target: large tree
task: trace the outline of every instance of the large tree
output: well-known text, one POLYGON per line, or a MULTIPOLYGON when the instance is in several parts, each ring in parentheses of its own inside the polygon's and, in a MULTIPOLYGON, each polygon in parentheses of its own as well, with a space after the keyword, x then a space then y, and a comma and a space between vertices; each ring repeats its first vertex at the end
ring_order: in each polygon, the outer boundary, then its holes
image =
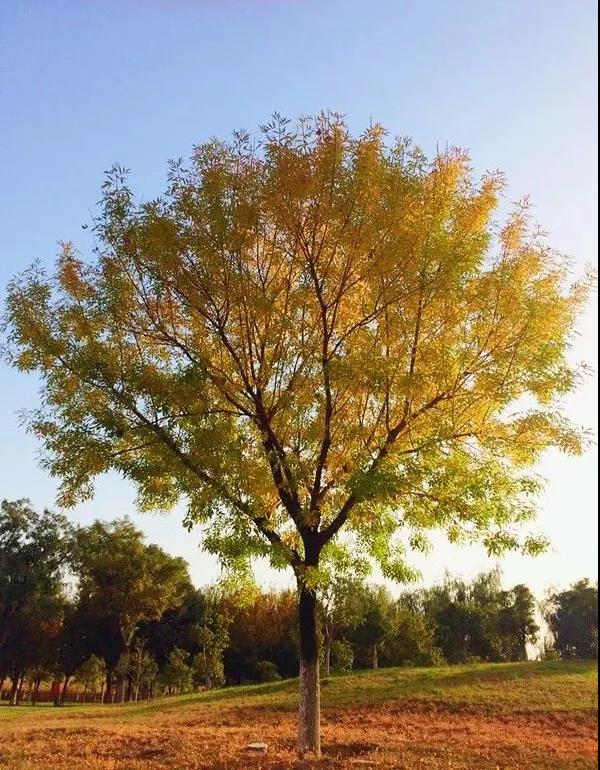
POLYGON ((137 204, 120 167, 108 173, 95 226, 96 252, 86 261, 67 243, 50 278, 38 264, 11 283, 8 293, 9 359, 18 368, 40 373, 43 405, 31 415, 31 428, 44 442, 48 470, 63 480, 59 501, 70 505, 91 494, 94 477, 112 468, 136 482, 141 508, 172 506, 181 496, 187 501, 186 525, 204 524, 204 547, 229 562, 266 555, 276 567, 291 566, 297 579, 301 645, 299 752, 319 751, 319 686, 315 580, 324 547, 341 532, 376 559, 387 575, 403 574, 402 542, 423 547, 425 530, 440 528, 453 540, 481 540, 492 553, 518 546, 535 552, 540 541, 526 532, 520 541, 515 526, 532 517, 538 483, 524 471, 549 445, 577 453, 582 441, 561 414, 555 398, 573 389, 578 376, 565 358, 587 281, 568 286, 568 267, 528 225, 526 208, 518 205, 501 227, 494 222, 503 180, 496 173, 474 180, 465 152, 450 149, 429 160, 407 140, 386 143, 384 130, 374 125, 355 139, 336 115, 322 115, 293 127, 278 116, 264 128, 260 142, 241 132, 230 142, 212 141, 195 148, 189 164, 172 163, 164 196, 137 204))

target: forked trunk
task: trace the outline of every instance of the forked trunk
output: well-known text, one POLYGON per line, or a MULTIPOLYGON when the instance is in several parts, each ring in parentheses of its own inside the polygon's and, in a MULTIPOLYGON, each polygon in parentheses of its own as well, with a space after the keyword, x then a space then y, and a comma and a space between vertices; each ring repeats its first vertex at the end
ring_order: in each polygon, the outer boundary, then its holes
POLYGON ((299 591, 300 666, 299 691, 298 753, 301 758, 311 754, 316 757, 320 757, 320 697, 319 674, 319 643, 317 629, 317 603, 315 591, 300 586, 299 591))

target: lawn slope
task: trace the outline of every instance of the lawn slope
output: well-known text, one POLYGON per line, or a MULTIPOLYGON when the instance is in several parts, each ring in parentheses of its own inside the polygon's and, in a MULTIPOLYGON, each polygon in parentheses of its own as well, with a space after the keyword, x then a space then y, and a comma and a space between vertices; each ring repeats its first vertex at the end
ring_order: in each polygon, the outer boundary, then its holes
POLYGON ((297 761, 294 754, 296 681, 288 681, 115 706, 69 706, 59 710, 48 706, 0 707, 0 767, 4 770, 79 770, 86 767, 96 770, 240 770, 244 769, 281 770, 318 767, 345 770, 352 768, 489 770, 590 770, 597 767, 597 669, 594 663, 535 663, 446 667, 431 669, 386 669, 334 677, 323 681, 323 759, 318 763, 297 761), (266 757, 248 754, 243 747, 253 740, 270 744, 266 757))

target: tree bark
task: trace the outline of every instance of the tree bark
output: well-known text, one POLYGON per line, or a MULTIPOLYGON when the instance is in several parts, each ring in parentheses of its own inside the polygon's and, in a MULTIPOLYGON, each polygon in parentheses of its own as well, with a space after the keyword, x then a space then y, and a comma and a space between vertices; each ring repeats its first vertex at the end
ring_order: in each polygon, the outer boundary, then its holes
POLYGON ((126 700, 129 702, 133 701, 132 700, 132 681, 131 677, 128 677, 126 681, 126 691, 124 700, 126 700))
POLYGON ((20 688, 19 685, 19 677, 18 675, 14 678, 12 678, 12 685, 11 690, 10 705, 14 706, 18 705, 20 688))
POLYGON ((331 658, 331 649, 333 638, 333 631, 331 627, 329 622, 326 620, 324 627, 324 640, 325 644, 324 665, 324 672, 325 676, 330 676, 331 658))
POLYGON ((317 602, 315 590, 309 590, 301 584, 299 588, 300 669, 299 690, 298 754, 301 758, 309 754, 320 757, 320 694, 319 671, 319 642, 317 630, 317 602))
POLYGON ((378 651, 377 644, 374 644, 373 647, 372 666, 374 670, 378 670, 378 651))
POLYGON ((106 704, 111 703, 112 685, 112 675, 110 671, 107 671, 106 676, 106 682, 104 694, 104 701, 106 704))
POLYGON ((36 705, 39 693, 39 690, 41 682, 41 678, 36 678, 35 680, 32 697, 32 705, 34 706, 36 705))
POLYGON ((65 678, 60 697, 60 705, 64 705, 65 703, 68 685, 70 679, 70 675, 66 675, 65 678))

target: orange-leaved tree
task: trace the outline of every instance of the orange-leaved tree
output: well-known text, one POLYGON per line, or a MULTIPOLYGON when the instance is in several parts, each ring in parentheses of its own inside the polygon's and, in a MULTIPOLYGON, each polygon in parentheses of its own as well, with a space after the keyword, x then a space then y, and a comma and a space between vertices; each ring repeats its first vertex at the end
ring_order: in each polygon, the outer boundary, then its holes
POLYGON ((36 265, 11 283, 8 294, 8 355, 14 366, 41 374, 42 407, 30 415, 30 426, 43 442, 48 470, 62 479, 60 502, 67 506, 91 494, 95 476, 113 468, 136 483, 141 508, 166 508, 185 498, 188 526, 204 525, 203 546, 229 563, 266 555, 276 567, 291 567, 297 580, 301 657, 298 749, 319 754, 319 658, 316 601, 324 553, 343 530, 346 546, 377 561, 386 575, 400 577, 406 572, 403 547, 425 548, 427 530, 442 529, 452 541, 479 540, 493 553, 516 547, 535 553, 543 542, 517 525, 533 516, 538 481, 527 469, 550 445, 578 453, 585 438, 561 414, 556 398, 575 388, 579 374, 566 360, 569 341, 590 281, 569 282, 567 266, 529 225, 525 206, 517 206, 501 226, 493 221, 503 183, 497 173, 475 180, 464 152, 450 149, 429 160, 407 140, 389 142, 378 125, 353 138, 340 116, 326 114, 292 124, 276 115, 257 141, 239 132, 231 142, 211 141, 195 148, 189 164, 172 163, 166 193, 151 202, 137 204, 120 167, 108 172, 95 229, 97 247, 94 257, 83 260, 70 244, 65 245, 53 277, 36 265))

